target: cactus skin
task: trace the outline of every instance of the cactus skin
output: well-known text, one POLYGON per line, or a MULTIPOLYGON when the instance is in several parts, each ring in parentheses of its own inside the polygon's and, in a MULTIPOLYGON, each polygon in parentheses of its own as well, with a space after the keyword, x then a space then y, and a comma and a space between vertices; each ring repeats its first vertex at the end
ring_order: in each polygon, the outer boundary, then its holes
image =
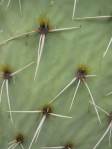
MULTIPOLYGON (((111 100, 111 96, 105 96, 108 92, 112 90, 112 83, 111 85, 112 77, 111 78, 112 72, 111 68, 112 62, 111 46, 105 58, 102 60, 102 55, 105 50, 109 40, 112 35, 111 31, 112 25, 112 20, 96 21, 72 21, 72 12, 74 0, 22 0, 22 17, 20 13, 18 2, 17 0, 11 2, 10 7, 6 10, 7 1, 5 0, 0 6, 0 30, 4 30, 0 34, 0 42, 1 42, 11 36, 38 28, 38 19, 41 15, 48 16, 52 26, 57 28, 64 27, 77 26, 82 25, 81 29, 57 33, 49 34, 46 39, 37 79, 33 81, 35 65, 27 69, 15 77, 15 84, 11 83, 9 86, 10 97, 13 110, 38 110, 47 104, 75 75, 78 66, 81 64, 89 65, 92 74, 96 74, 97 77, 87 80, 88 84, 92 91, 94 97, 97 104, 104 108, 106 111, 111 112, 111 108, 112 104, 111 100)), ((70 105, 71 101, 76 85, 74 84, 57 99, 52 105, 55 113, 59 113, 72 116, 73 118, 69 120, 56 118, 52 117, 45 123, 39 136, 38 143, 34 143, 32 149, 38 149, 44 146, 61 146, 71 141, 74 145, 74 149, 92 149, 107 127, 108 123, 107 117, 104 113, 100 112, 102 123, 102 125, 100 126, 93 108, 89 103, 90 98, 88 93, 83 84, 81 85, 76 96, 76 100, 70 113, 68 113, 68 105, 70 105)), ((40 118, 40 114, 13 114, 14 126, 10 123, 9 115, 6 111, 8 110, 7 100, 5 91, 3 91, 2 102, 0 106, 0 148, 4 149, 8 148, 8 142, 12 141, 18 132, 25 134, 24 148, 29 148, 28 147, 40 118)), ((8 64, 8 65, 15 70, 32 61, 36 61, 37 48, 38 48, 39 35, 35 33, 35 35, 14 40, 5 45, 0 48, 0 66, 8 64)), ((87 0, 86 2, 83 0, 79 0, 76 12, 76 16, 110 15, 111 13, 112 0, 87 0)), ((108 136, 103 141, 99 146, 98 149, 105 149, 109 148, 108 143, 108 136)))

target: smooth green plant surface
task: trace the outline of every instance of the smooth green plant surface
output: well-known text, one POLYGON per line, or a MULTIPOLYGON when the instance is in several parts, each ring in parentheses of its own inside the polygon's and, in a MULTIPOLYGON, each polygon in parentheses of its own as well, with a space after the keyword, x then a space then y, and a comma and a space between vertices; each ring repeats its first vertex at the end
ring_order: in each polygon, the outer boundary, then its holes
MULTIPOLYGON (((1 42, 13 36, 24 32, 28 32, 37 29, 39 25, 38 23, 38 19, 41 15, 49 18, 51 26, 54 28, 59 28, 77 26, 81 26, 81 28, 70 31, 55 32, 47 35, 46 38, 41 61, 39 67, 38 76, 35 81, 33 81, 36 64, 33 65, 15 76, 15 84, 12 80, 9 85, 9 89, 11 105, 12 110, 40 110, 54 98, 65 85, 73 79, 80 64, 87 65, 90 70, 90 74, 94 74, 98 76, 86 79, 96 103, 110 113, 112 108, 111 96, 105 96, 108 92, 112 91, 112 68, 111 70, 112 62, 111 46, 106 56, 102 58, 103 54, 112 35, 111 29, 112 27, 112 21, 107 19, 103 20, 85 21, 72 21, 72 15, 74 0, 21 0, 22 8, 22 15, 20 12, 18 0, 12 0, 9 7, 7 8, 8 0, 4 0, 0 6, 0 42, 1 42)), ((99 123, 95 112, 93 106, 89 104, 90 98, 89 94, 83 83, 80 86, 74 103, 71 112, 68 112, 69 108, 77 83, 74 83, 60 96, 50 105, 53 107, 54 113, 72 116, 72 119, 63 119, 56 117, 49 117, 44 124, 40 133, 37 143, 33 143, 32 149, 35 149, 46 146, 61 146, 71 141, 74 145, 73 149, 92 149, 106 129, 108 125, 108 118, 104 113, 99 111, 102 122, 101 126, 99 123)), ((14 125, 11 123, 8 111, 7 97, 5 87, 4 88, 2 98, 2 102, 0 106, 0 148, 4 149, 8 148, 8 142, 12 141, 18 133, 24 134, 25 139, 24 144, 24 148, 28 148, 37 126, 42 118, 40 114, 13 113, 14 125)), ((14 72, 32 61, 36 62, 37 58, 37 52, 40 34, 36 33, 35 35, 20 38, 12 41, 0 47, 0 66, 7 65, 7 63, 14 72)), ((77 5, 75 17, 103 15, 110 15, 111 13, 112 0, 79 0, 77 5)), ((97 149, 105 149, 109 148, 108 143, 108 137, 107 135, 97 149)), ((1 85, 2 83, 2 77, 1 79, 1 85)))

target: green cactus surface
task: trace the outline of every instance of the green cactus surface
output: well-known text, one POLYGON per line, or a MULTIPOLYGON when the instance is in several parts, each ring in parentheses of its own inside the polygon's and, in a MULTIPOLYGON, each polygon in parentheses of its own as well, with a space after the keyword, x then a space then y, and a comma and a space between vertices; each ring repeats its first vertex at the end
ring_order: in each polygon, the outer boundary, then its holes
MULTIPOLYGON (((109 114, 112 110, 112 95, 107 96, 112 90, 112 45, 110 45, 107 53, 104 58, 103 55, 107 47, 112 36, 112 20, 111 18, 84 20, 76 20, 75 18, 81 17, 102 16, 111 16, 112 12, 112 0, 77 0, 76 11, 75 10, 74 20, 72 17, 74 4, 74 0, 1 0, 0 3, 0 77, 0 86, 1 84, 0 95, 2 91, 0 107, 0 149, 39 149, 43 147, 61 147, 67 149, 96 149, 95 146, 108 127, 112 122, 112 118, 109 114), (32 141, 35 131, 40 124, 42 125, 37 141, 32 141), (59 96, 54 100, 53 100, 74 77, 77 79, 59 96), (11 113, 10 110, 15 111, 39 111, 36 113, 15 113, 11 113), (33 32, 27 35, 7 41, 5 40, 29 32, 33 32), (44 47, 38 51, 40 36, 43 34, 41 44, 44 43, 44 47), (72 106, 73 107, 69 111, 76 87, 78 90, 72 106), (75 26, 76 28, 70 30, 56 31, 52 31, 55 29, 70 28, 75 26), (39 66, 35 79, 34 78, 37 61, 41 60, 39 66), (22 70, 14 75, 12 74, 17 71, 17 70, 22 70), (86 75, 95 75, 92 77, 86 77, 86 75), (107 113, 105 113, 99 108, 103 108, 107 113), (101 120, 101 124, 99 123, 98 114, 101 120), (13 119, 13 125, 11 121, 11 114, 13 119), (53 116, 53 113, 60 115, 53 116), (43 37, 45 34, 45 44, 43 37), (69 117, 61 117, 61 115, 67 116, 69 117), (79 80, 80 82, 79 89, 78 86, 79 80), (92 102, 94 98, 95 103, 92 102), (89 91, 91 91, 91 96, 89 91), (11 144, 9 143, 15 141, 11 144)), ((112 148, 109 144, 109 131, 108 133, 97 147, 99 149, 108 149, 112 148)))

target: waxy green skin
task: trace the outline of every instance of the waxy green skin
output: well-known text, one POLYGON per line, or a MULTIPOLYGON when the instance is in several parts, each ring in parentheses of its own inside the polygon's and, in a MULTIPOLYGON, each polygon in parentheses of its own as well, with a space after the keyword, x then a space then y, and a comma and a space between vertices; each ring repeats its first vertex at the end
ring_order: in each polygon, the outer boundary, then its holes
MULTIPOLYGON (((16 35, 19 33, 30 31, 33 29, 37 29, 38 25, 38 19, 42 14, 49 17, 51 25, 58 28, 64 27, 77 26, 82 25, 81 29, 71 31, 49 34, 47 35, 40 65, 37 79, 33 81, 35 65, 27 69, 15 77, 16 83, 11 82, 9 86, 10 96, 12 108, 14 110, 38 110, 49 102, 68 82, 72 80, 79 65, 84 64, 89 66, 91 74, 96 74, 97 76, 93 78, 89 78, 87 82, 92 91, 96 103, 102 107, 108 112, 112 111, 112 105, 111 96, 105 96, 108 92, 112 91, 112 68, 111 70, 112 62, 112 45, 104 59, 102 56, 112 35, 112 21, 107 20, 99 21, 72 21, 72 13, 74 0, 26 0, 22 0, 22 17, 19 10, 18 1, 12 1, 9 8, 6 8, 7 2, 6 0, 0 7, 0 30, 4 30, 0 34, 0 42, 1 42, 11 36, 16 35)), ((32 149, 38 149, 43 146, 61 146, 69 142, 73 142, 75 145, 74 149, 92 149, 107 127, 108 125, 107 117, 104 113, 100 112, 102 123, 100 126, 93 108, 89 103, 90 99, 89 94, 82 83, 79 89, 74 105, 70 113, 67 112, 72 99, 76 84, 74 84, 52 104, 55 113, 59 113, 72 116, 73 118, 69 120, 56 118, 57 117, 51 117, 46 121, 38 139, 38 143, 34 143, 32 149)), ((25 138, 24 147, 27 148, 31 140, 37 125, 39 123, 41 116, 40 114, 13 114, 14 126, 10 122, 9 114, 7 112, 8 108, 6 94, 4 90, 2 98, 2 102, 0 106, 0 148, 5 149, 7 146, 8 142, 12 141, 15 135, 19 132, 25 134, 25 138)), ((35 34, 32 36, 18 39, 10 42, 0 48, 0 65, 8 64, 15 70, 32 61, 36 61, 37 47, 38 49, 39 34, 35 34)), ((76 12, 76 17, 102 15, 110 15, 111 11, 112 1, 110 0, 104 1, 106 0, 85 0, 87 1, 79 0, 76 12)), ((109 148, 108 143, 108 137, 105 138, 98 148, 99 149, 105 149, 109 148)))

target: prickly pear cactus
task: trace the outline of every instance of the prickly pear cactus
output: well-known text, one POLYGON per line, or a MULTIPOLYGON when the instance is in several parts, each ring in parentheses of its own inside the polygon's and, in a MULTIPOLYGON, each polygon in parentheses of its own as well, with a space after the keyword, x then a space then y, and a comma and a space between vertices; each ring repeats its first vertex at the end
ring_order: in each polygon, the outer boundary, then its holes
POLYGON ((112 86, 112 72, 111 68, 112 62, 112 56, 111 52, 112 46, 109 42, 112 35, 111 29, 112 25, 111 17, 107 17, 96 19, 74 19, 77 18, 95 16, 110 16, 111 14, 112 0, 76 0, 78 1, 70 0, 1 0, 0 5, 0 74, 1 78, 0 101, 0 149, 12 149, 16 148, 27 149, 51 148, 80 149, 106 149, 111 148, 111 129, 112 117, 110 114, 112 106, 111 96, 112 86), (103 55, 108 45, 108 51, 105 56, 103 55), (73 6, 75 9, 73 18, 72 19, 73 10, 73 6), (76 3, 76 7, 73 5, 76 3))

